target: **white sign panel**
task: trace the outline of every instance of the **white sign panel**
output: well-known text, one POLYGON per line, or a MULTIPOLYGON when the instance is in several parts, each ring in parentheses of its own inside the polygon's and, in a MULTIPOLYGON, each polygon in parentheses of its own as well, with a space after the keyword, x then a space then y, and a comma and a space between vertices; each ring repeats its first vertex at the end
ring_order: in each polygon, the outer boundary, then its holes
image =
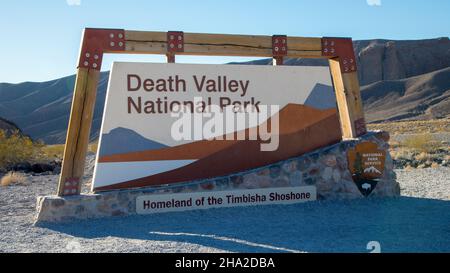
POLYGON ((271 164, 339 141, 341 136, 335 98, 328 67, 257 66, 237 65, 211 65, 132 63, 115 62, 112 67, 106 100, 93 185, 93 191, 133 188, 177 183, 223 176, 271 164), (223 112, 213 117, 204 113, 208 106, 215 106, 223 112), (175 109, 189 109, 190 115, 174 115, 175 109), (257 114, 252 116, 241 111, 253 106, 257 114), (248 136, 248 138, 231 138, 236 135, 248 136), (231 119, 227 114, 229 109, 233 110, 231 119), (271 147, 265 150, 264 145, 271 147))
POLYGON ((269 205, 280 204, 292 204, 316 200, 316 186, 305 186, 303 187, 290 187, 262 189, 241 190, 227 191, 205 192, 170 194, 151 195, 139 196, 136 200, 136 212, 139 214, 145 214, 203 209, 231 207, 244 206, 269 205))

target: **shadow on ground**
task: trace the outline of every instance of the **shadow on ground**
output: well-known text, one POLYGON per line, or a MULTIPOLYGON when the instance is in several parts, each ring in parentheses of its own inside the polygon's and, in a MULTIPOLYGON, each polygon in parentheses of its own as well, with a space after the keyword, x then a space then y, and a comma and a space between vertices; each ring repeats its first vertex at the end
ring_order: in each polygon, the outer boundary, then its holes
POLYGON ((365 199, 349 201, 327 201, 290 205, 216 209, 151 215, 101 219, 67 224, 48 224, 43 227, 74 236, 85 238, 100 238, 110 236, 133 239, 192 243, 233 252, 368 252, 366 246, 369 241, 378 241, 381 245, 381 252, 450 252, 450 201, 402 197, 389 199, 365 199))

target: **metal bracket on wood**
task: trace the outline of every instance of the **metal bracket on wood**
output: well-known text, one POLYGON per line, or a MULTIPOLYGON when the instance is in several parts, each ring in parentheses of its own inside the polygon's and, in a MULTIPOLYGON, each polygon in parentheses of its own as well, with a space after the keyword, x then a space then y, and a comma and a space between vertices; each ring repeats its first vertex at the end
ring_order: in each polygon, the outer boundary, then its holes
POLYGON ((355 54, 353 48, 353 43, 351 38, 335 38, 324 37, 322 40, 322 56, 333 58, 338 58, 340 65, 342 73, 347 73, 356 72, 357 68, 355 54))
POLYGON ((79 60, 78 68, 87 68, 96 70, 100 70, 102 65, 103 55, 106 52, 110 52, 112 53, 125 51, 125 31, 121 29, 96 29, 88 28, 84 30, 83 40, 79 60))
POLYGON ((80 184, 80 179, 78 178, 67 178, 64 182, 62 192, 64 197, 65 196, 77 195, 79 194, 80 184))
POLYGON ((273 58, 276 62, 276 65, 282 65, 283 63, 284 57, 286 57, 288 52, 287 36, 285 35, 273 35, 272 38, 272 50, 273 58))
POLYGON ((178 52, 184 52, 184 33, 180 31, 170 31, 168 32, 167 33, 167 60, 170 64, 175 62, 175 54, 178 52))

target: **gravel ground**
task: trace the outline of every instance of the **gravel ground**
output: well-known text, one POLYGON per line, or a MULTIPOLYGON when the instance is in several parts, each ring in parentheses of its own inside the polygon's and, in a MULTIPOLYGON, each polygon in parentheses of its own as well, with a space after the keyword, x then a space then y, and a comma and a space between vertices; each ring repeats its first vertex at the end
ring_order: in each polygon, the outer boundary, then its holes
POLYGON ((35 208, 36 196, 55 193, 57 176, 39 176, 29 177, 27 184, 0 188, 0 252, 215 252, 369 252, 366 248, 368 241, 379 241, 382 252, 450 252, 450 168, 441 167, 436 169, 396 170, 397 178, 401 185, 403 197, 387 199, 376 199, 372 198, 349 201, 326 201, 292 205, 238 208, 229 208, 178 213, 103 219, 65 224, 54 224, 36 228, 32 224, 35 208))

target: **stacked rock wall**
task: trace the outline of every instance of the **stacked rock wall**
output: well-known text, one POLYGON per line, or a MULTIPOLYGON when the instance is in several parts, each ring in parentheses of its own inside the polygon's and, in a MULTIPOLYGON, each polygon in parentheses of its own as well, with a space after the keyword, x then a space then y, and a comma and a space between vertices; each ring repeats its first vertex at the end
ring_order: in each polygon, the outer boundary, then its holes
POLYGON ((68 197, 46 196, 37 198, 37 222, 60 221, 128 215, 136 214, 136 198, 141 195, 156 194, 185 193, 189 192, 210 191, 289 187, 306 186, 317 186, 317 200, 326 200, 365 198, 354 181, 348 167, 347 152, 361 142, 372 142, 376 144, 379 150, 386 151, 383 174, 378 181, 376 186, 371 192, 369 197, 391 197, 400 195, 400 189, 393 170, 393 162, 388 151, 389 147, 388 143, 389 137, 388 133, 379 131, 380 132, 371 132, 357 139, 347 140, 303 155, 266 166, 227 176, 211 179, 177 184, 172 186, 156 187, 128 190, 114 191, 68 197))

